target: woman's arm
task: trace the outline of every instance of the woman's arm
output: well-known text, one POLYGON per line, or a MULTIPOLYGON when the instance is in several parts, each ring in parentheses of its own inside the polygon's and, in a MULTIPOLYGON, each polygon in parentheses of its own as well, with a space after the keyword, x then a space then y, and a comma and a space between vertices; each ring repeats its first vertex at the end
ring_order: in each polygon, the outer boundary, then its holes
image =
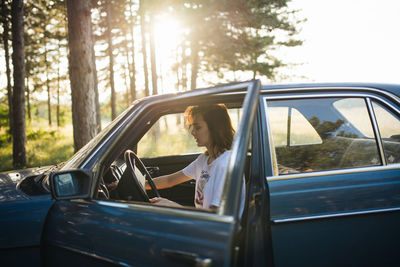
MULTIPOLYGON (((187 181, 192 179, 192 178, 185 175, 184 175, 182 171, 179 171, 172 174, 161 176, 152 179, 155 184, 157 189, 162 189, 169 188, 176 185, 187 181)), ((146 180, 146 190, 150 190, 151 189, 150 185, 149 185, 146 180)))

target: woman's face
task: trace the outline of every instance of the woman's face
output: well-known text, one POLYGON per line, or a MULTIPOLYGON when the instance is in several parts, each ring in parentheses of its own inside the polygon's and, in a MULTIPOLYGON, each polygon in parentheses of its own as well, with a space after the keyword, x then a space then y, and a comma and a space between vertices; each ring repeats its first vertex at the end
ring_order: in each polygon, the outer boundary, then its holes
POLYGON ((204 146, 209 147, 211 143, 211 140, 209 131, 207 123, 206 123, 201 115, 197 115, 193 117, 193 122, 191 126, 191 133, 195 139, 199 147, 204 146))

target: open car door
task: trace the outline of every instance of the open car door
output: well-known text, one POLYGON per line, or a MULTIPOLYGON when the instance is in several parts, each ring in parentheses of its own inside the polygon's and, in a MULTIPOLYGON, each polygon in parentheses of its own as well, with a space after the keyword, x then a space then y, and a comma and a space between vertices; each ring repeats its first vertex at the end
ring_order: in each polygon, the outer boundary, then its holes
MULTIPOLYGON (((122 201, 99 200, 94 198, 96 192, 92 189, 88 197, 78 196, 57 200, 48 215, 45 225, 43 255, 46 264, 50 266, 72 266, 76 264, 80 266, 106 266, 110 265, 135 266, 227 266, 234 265, 235 253, 234 241, 238 231, 240 198, 245 161, 253 123, 258 103, 261 83, 257 80, 252 81, 196 90, 169 97, 176 101, 204 96, 217 97, 226 94, 241 94, 245 96, 243 101, 242 114, 234 139, 221 202, 217 213, 191 208, 177 208, 156 206, 149 203, 122 201)), ((82 166, 90 176, 91 183, 98 183, 101 160, 90 166, 82 166)), ((92 156, 91 161, 97 161, 93 157, 101 157, 101 155, 92 156)), ((107 143, 104 147, 113 147, 107 143)), ((133 119, 140 116, 133 114, 133 119)), ((146 107, 138 111, 143 112, 146 107)))

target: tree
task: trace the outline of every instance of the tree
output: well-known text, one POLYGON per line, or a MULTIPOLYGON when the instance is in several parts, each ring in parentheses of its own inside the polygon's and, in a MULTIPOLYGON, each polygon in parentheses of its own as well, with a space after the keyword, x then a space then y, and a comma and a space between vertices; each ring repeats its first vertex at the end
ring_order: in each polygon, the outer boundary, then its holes
POLYGON ((96 96, 96 82, 94 73, 96 69, 94 60, 93 37, 91 19, 91 5, 90 1, 71 0, 67 0, 68 25, 69 47, 70 52, 69 61, 69 69, 71 85, 73 125, 74 144, 75 152, 79 149, 93 138, 97 133, 96 96))
POLYGON ((23 0, 13 0, 12 3, 11 13, 12 19, 12 39, 13 53, 12 58, 14 70, 13 71, 14 84, 13 93, 13 121, 14 125, 13 132, 13 166, 17 168, 26 166, 27 161, 25 143, 26 145, 25 108, 24 104, 25 96, 25 72, 24 49, 24 27, 23 4, 23 0))
MULTIPOLYGON (((134 35, 135 17, 133 13, 133 11, 132 4, 133 6, 132 0, 129 0, 128 4, 129 6, 129 20, 128 18, 129 24, 129 32, 131 44, 131 63, 129 68, 130 88, 130 101, 132 102, 137 99, 136 98, 136 75, 135 54, 135 46, 134 35)), ((127 61, 129 65, 129 58, 127 61)))
MULTIPOLYGON (((96 60, 100 62, 102 66, 107 66, 99 70, 99 82, 103 84, 102 88, 110 88, 111 97, 110 101, 111 113, 111 118, 114 119, 117 114, 117 107, 118 105, 116 87, 115 81, 118 81, 119 75, 122 79, 131 75, 126 73, 131 71, 128 63, 123 64, 121 60, 123 56, 127 57, 129 53, 127 39, 129 27, 128 16, 128 12, 124 12, 129 10, 127 1, 100 0, 95 2, 94 28, 96 44, 96 60)), ((127 92, 131 86, 126 85, 127 92)), ((128 58, 124 61, 127 62, 128 58)))
POLYGON ((60 119, 59 108, 59 98, 61 93, 67 93, 60 87, 67 87, 68 81, 68 76, 65 70, 59 67, 67 58, 67 30, 65 1, 39 0, 41 1, 29 1, 25 4, 24 8, 26 16, 25 45, 26 71, 26 85, 28 118, 31 119, 31 102, 34 101, 34 93, 43 91, 47 92, 47 111, 49 125, 51 126, 53 121, 52 110, 52 106, 55 92, 57 99, 57 125, 59 126, 60 119))
POLYGON ((147 53, 146 44, 146 34, 147 30, 146 13, 146 5, 144 4, 144 0, 140 0, 140 5, 139 9, 140 17, 141 35, 142 39, 142 46, 143 66, 144 75, 145 87, 145 95, 148 96, 150 95, 148 77, 147 53))
POLYGON ((108 47, 109 65, 110 78, 111 96, 111 118, 113 121, 116 117, 116 95, 115 91, 114 74, 114 63, 112 35, 112 16, 111 1, 107 0, 106 0, 105 4, 106 6, 106 10, 107 16, 106 20, 107 22, 106 31, 108 47))
POLYGON ((174 1, 174 12, 183 20, 183 24, 189 28, 186 38, 190 45, 191 88, 195 88, 197 79, 200 71, 207 72, 216 72, 219 78, 223 78, 225 73, 232 71, 250 72, 253 78, 259 75, 273 79, 278 68, 286 64, 274 57, 271 51, 279 47, 301 45, 301 41, 294 38, 297 31, 296 25, 301 21, 295 19, 295 11, 288 10, 287 5, 288 0, 220 0, 184 1, 174 1), (286 38, 277 38, 278 33, 286 38))
POLYGON ((10 63, 9 46, 8 41, 9 43, 9 28, 10 16, 9 14, 10 12, 7 6, 7 1, 5 0, 1 0, 1 15, 3 27, 3 42, 5 54, 6 78, 7 76, 7 97, 9 109, 9 119, 10 133, 12 133, 13 127, 12 99, 11 73, 10 63))
POLYGON ((158 78, 156 64, 156 56, 155 45, 156 39, 155 41, 154 24, 154 13, 150 11, 150 24, 149 22, 150 30, 150 60, 151 66, 152 86, 152 90, 153 94, 158 94, 158 85, 157 87, 158 78))

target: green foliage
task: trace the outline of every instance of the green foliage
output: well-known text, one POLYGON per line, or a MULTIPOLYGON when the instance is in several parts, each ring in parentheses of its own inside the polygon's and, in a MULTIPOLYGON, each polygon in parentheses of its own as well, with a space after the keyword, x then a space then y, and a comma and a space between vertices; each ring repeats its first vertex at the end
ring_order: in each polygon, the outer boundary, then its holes
POLYGON ((271 51, 283 46, 291 47, 301 45, 302 41, 295 38, 298 31, 297 26, 301 21, 296 18, 296 12, 287 8, 287 0, 252 0, 248 1, 238 0, 223 0, 217 1, 208 0, 204 1, 176 1, 183 4, 184 8, 176 6, 176 10, 181 10, 181 17, 186 20, 184 24, 191 27, 187 37, 190 44, 198 44, 204 71, 214 71, 222 76, 227 70, 234 71, 249 71, 253 73, 253 77, 260 75, 273 79, 276 73, 276 69, 287 64, 272 55, 271 51))
POLYGON ((156 157, 163 156, 184 154, 191 153, 196 153, 203 152, 205 148, 198 148, 193 138, 188 131, 181 126, 174 126, 177 127, 182 127, 173 134, 169 134, 170 130, 165 128, 161 128, 161 130, 158 134, 154 134, 154 128, 144 136, 138 145, 138 154, 142 157, 156 157))
POLYGON ((0 104, 0 128, 7 126, 9 126, 9 118, 8 105, 7 105, 5 100, 4 99, 0 99, 1 103, 0 104))
MULTIPOLYGON (((73 154, 73 142, 71 125, 65 126, 67 127, 56 129, 45 129, 41 128, 35 129, 27 129, 27 142, 26 146, 28 162, 28 167, 44 166, 56 164, 68 160, 73 154)), ((12 164, 12 143, 11 136, 3 129, 0 133, 0 171, 4 171, 13 169, 12 164)))
POLYGON ((54 130, 49 130, 47 131, 40 129, 36 130, 32 130, 27 133, 27 140, 29 141, 42 140, 46 140, 51 139, 56 137, 56 131, 54 130))

